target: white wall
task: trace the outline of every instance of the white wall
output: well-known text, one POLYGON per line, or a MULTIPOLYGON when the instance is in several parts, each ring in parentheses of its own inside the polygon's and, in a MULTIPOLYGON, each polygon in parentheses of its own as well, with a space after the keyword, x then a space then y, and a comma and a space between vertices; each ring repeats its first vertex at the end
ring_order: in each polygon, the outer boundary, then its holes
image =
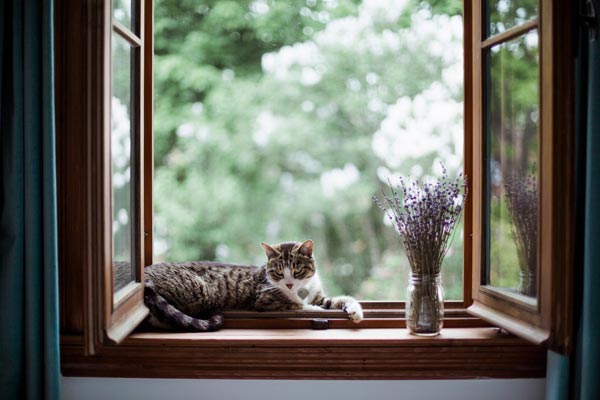
POLYGON ((225 380, 147 379, 93 378, 62 378, 62 400, 168 400, 191 399, 214 400, 335 400, 420 400, 424 399, 447 400, 539 400, 545 399, 545 379, 478 380, 372 381, 311 381, 265 380, 225 380))

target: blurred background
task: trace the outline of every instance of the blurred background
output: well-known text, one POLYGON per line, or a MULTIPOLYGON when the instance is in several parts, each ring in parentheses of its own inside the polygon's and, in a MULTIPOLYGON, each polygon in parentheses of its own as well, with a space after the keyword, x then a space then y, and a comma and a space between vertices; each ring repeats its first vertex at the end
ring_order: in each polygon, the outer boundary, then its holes
MULTIPOLYGON (((399 237, 370 198, 401 176, 427 180, 440 174, 439 161, 444 163, 453 177, 463 168, 462 49, 461 0, 297 0, 293 1, 269 0, 155 0, 155 226, 154 247, 155 261, 209 260, 260 265, 267 261, 259 242, 273 243, 314 239, 317 265, 329 295, 351 294, 363 300, 404 300, 409 268, 399 237)), ((442 269, 446 299, 462 299, 462 220, 442 269)))

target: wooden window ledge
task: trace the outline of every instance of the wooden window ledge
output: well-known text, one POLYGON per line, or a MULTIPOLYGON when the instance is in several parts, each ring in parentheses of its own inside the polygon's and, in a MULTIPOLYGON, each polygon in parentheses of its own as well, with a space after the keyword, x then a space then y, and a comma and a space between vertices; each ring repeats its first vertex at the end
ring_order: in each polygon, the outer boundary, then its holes
POLYGON ((535 346, 497 329, 489 328, 447 328, 437 337, 418 337, 408 334, 407 329, 331 329, 322 331, 290 329, 227 329, 210 333, 166 333, 146 332, 133 334, 118 345, 103 345, 94 356, 83 355, 83 341, 81 336, 61 336, 61 359, 62 371, 65 376, 88 376, 166 378, 297 379, 435 379, 545 377, 546 351, 541 347, 535 346))

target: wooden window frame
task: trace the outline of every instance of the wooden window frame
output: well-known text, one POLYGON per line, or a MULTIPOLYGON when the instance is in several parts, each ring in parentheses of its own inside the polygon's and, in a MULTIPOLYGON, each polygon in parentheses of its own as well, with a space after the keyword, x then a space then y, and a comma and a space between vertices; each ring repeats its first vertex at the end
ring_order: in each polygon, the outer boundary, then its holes
POLYGON ((117 21, 113 16, 112 1, 104 1, 104 26, 109 29, 102 29, 104 40, 102 47, 104 51, 104 84, 101 96, 105 112, 102 129, 103 133, 100 137, 103 151, 101 158, 103 164, 99 166, 103 171, 100 191, 96 194, 105 201, 99 207, 109 212, 102 216, 102 238, 100 242, 104 244, 102 251, 103 274, 102 278, 103 294, 103 324, 106 338, 115 343, 122 341, 148 314, 148 310, 143 301, 144 268, 151 260, 146 260, 145 241, 145 234, 148 230, 144 218, 144 210, 153 207, 145 195, 144 184, 145 176, 151 169, 146 167, 143 151, 146 141, 152 141, 151 129, 145 129, 147 119, 145 111, 151 99, 146 99, 144 82, 145 74, 152 73, 151 69, 147 70, 146 65, 151 68, 152 62, 148 64, 145 59, 147 36, 152 36, 152 32, 146 33, 145 5, 143 0, 132 0, 132 19, 130 28, 117 21), (114 33, 126 41, 134 52, 131 88, 131 95, 137 97, 130 115, 133 128, 131 171, 132 182, 131 186, 132 200, 132 240, 131 261, 134 271, 133 280, 115 293, 114 287, 113 246, 112 220, 113 216, 112 202, 111 143, 112 117, 111 113, 112 89, 112 38, 114 33))
POLYGON ((473 59, 473 92, 472 135, 467 135, 473 166, 471 196, 473 200, 472 249, 472 264, 473 276, 472 287, 473 305, 468 308, 469 312, 535 344, 544 344, 561 353, 569 353, 571 346, 571 293, 574 256, 574 153, 575 7, 568 2, 539 0, 537 18, 488 38, 484 37, 485 10, 483 2, 473 1, 473 33, 471 50, 473 59), (538 231, 537 302, 524 301, 524 297, 486 284, 483 271, 486 267, 484 225, 485 227, 484 158, 484 111, 485 101, 483 53, 492 46, 508 41, 536 28, 539 36, 539 89, 540 119, 538 133, 540 146, 539 169, 538 231))
POLYGON ((145 3, 151 4, 150 0, 140 0, 139 7, 133 7, 135 26, 130 29, 112 19, 112 0, 85 2, 66 0, 57 3, 55 15, 57 159, 59 231, 59 271, 61 330, 82 332, 86 354, 92 354, 105 343, 119 343, 146 317, 148 311, 143 302, 144 266, 151 262, 152 224, 152 81, 143 76, 152 77, 152 7, 146 7, 145 3), (138 50, 131 94, 136 97, 132 114, 134 130, 132 168, 138 172, 133 174, 132 191, 136 210, 132 223, 134 235, 132 257, 135 267, 134 280, 115 294, 114 287, 112 248, 111 104, 111 40, 113 31, 138 50))
MULTIPOLYGON (((545 349, 513 336, 467 314, 465 309, 471 305, 471 290, 478 296, 480 288, 472 279, 471 266, 477 253, 472 244, 476 234, 473 195, 469 196, 465 208, 463 301, 447 303, 445 326, 440 336, 433 338, 411 337, 404 328, 403 302, 363 302, 368 318, 357 327, 338 311, 318 313, 260 313, 228 312, 225 329, 214 333, 156 333, 139 331, 129 335, 146 312, 140 307, 123 308, 122 318, 117 317, 112 306, 113 296, 103 289, 112 280, 110 260, 110 233, 105 229, 111 213, 103 206, 110 203, 106 171, 107 160, 106 130, 109 125, 106 74, 111 69, 106 54, 111 32, 110 1, 56 0, 55 14, 59 244, 61 359, 62 373, 67 376, 104 376, 127 377, 346 379, 489 378, 545 377, 545 349)), ((152 262, 152 19, 152 7, 146 7, 142 33, 145 37, 143 94, 144 144, 140 159, 146 166, 140 190, 143 201, 143 266, 152 262)), ((465 70, 465 173, 473 177, 473 142, 470 137, 476 121, 474 113, 473 46, 464 45, 465 70)), ((465 44, 474 43, 470 27, 473 17, 472 2, 464 0, 465 44)), ((143 271, 139 271, 139 282, 143 282, 143 271)), ((556 92, 569 88, 557 87, 556 92)))

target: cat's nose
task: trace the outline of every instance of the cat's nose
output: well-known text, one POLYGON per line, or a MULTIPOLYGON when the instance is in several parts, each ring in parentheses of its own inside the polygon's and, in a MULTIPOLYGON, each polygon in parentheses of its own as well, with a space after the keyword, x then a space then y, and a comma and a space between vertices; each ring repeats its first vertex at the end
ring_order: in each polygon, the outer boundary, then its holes
POLYGON ((293 286, 293 284, 286 284, 287 288, 291 290, 293 286))

